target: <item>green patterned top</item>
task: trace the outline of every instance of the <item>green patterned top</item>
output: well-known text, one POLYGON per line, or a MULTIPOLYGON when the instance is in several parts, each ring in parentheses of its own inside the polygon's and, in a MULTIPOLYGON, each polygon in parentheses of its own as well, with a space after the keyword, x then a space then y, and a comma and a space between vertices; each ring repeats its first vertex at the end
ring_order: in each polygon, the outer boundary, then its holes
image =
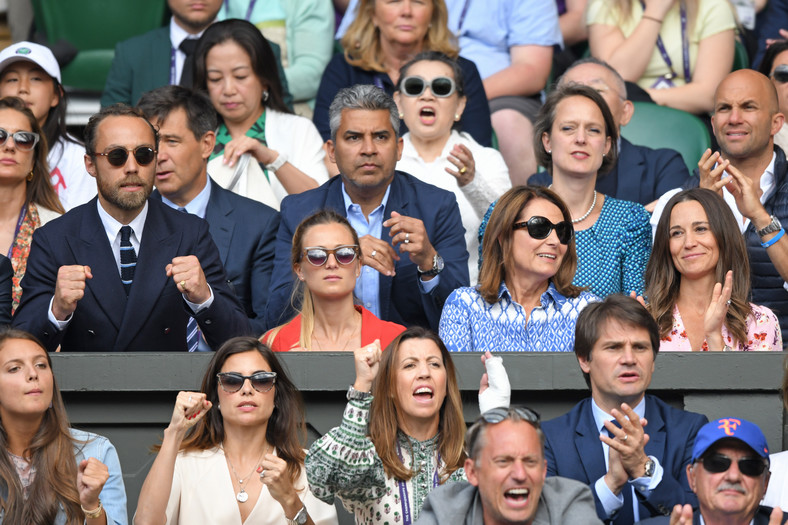
MULTIPOLYGON (((399 525, 402 521, 402 511, 398 480, 386 476, 381 459, 368 435, 369 410, 372 400, 372 396, 363 400, 350 400, 346 406, 340 426, 334 428, 314 443, 307 454, 305 465, 310 488, 313 494, 326 503, 333 503, 335 494, 347 510, 355 515, 357 524, 376 525, 399 525)), ((433 478, 438 458, 438 435, 425 441, 419 441, 398 431, 398 437, 403 463, 408 469, 417 464, 417 472, 406 484, 410 502, 412 521, 416 521, 426 497, 433 487, 433 478)), ((466 480, 462 467, 449 477, 449 482, 466 480)), ((441 468, 446 466, 441 462, 441 468)))
MULTIPOLYGON (((216 131, 216 140, 214 148, 209 158, 210 161, 223 154, 226 144, 230 142, 232 138, 228 129, 222 121, 216 131)), ((266 112, 264 108, 261 115, 255 122, 246 133, 245 135, 257 140, 267 147, 267 143, 265 135, 266 112)), ((270 181, 269 175, 263 164, 259 164, 266 178, 270 181)))

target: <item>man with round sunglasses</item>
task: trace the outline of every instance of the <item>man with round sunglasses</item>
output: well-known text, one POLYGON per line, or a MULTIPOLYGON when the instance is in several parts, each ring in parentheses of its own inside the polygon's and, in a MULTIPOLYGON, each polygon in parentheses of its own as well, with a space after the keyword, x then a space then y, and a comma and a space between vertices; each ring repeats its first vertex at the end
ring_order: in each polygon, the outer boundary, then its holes
POLYGON ((226 281, 245 311, 254 333, 258 335, 265 332, 265 312, 273 264, 276 233, 280 222, 279 213, 271 207, 222 188, 208 174, 207 163, 215 144, 216 113, 209 99, 204 95, 181 86, 170 85, 158 88, 143 95, 138 106, 158 130, 161 137, 158 149, 155 187, 152 197, 175 209, 202 217, 208 222, 211 236, 218 249, 227 277, 226 281))
POLYGON ((620 295, 610 295, 604 301, 587 306, 578 316, 574 350, 585 379, 591 390, 591 398, 584 399, 566 414, 543 424, 548 475, 568 477, 588 484, 593 492, 598 517, 611 525, 629 525, 652 516, 669 514, 674 505, 697 502, 687 480, 686 466, 690 463, 693 437, 707 421, 706 416, 674 408, 646 391, 650 384, 659 347, 659 331, 655 320, 645 307, 633 298, 620 295))
POLYGON ((499 407, 485 412, 467 431, 465 441, 467 456, 464 467, 468 482, 447 483, 435 489, 428 495, 416 525, 595 525, 603 523, 595 516, 593 497, 587 486, 574 480, 558 477, 547 478, 547 464, 544 454, 544 440, 538 414, 525 407, 499 407))
POLYGON ((694 508, 690 505, 675 505, 670 516, 656 517, 640 522, 646 524, 695 525, 779 525, 788 521, 788 516, 783 517, 782 509, 760 505, 769 483, 769 454, 767 441, 759 427, 753 423, 740 418, 728 417, 709 422, 702 427, 695 438, 691 462, 686 468, 689 485, 698 498, 698 506, 694 508))
POLYGON ((250 334, 249 323, 237 300, 226 284, 225 273, 205 220, 176 211, 150 198, 156 169, 157 133, 141 112, 122 104, 105 108, 91 118, 85 130, 86 148, 85 163, 88 173, 97 180, 98 197, 38 229, 34 234, 22 287, 22 298, 14 318, 14 325, 37 336, 48 350, 75 351, 194 351, 198 345, 187 345, 187 328, 190 318, 194 318, 210 348, 217 348, 230 337, 250 334))
POLYGON ((392 98, 381 89, 371 85, 358 85, 340 90, 330 107, 331 138, 328 142, 329 157, 340 167, 340 174, 318 188, 286 197, 282 202, 271 293, 267 307, 267 325, 274 328, 295 316, 289 301, 294 281, 289 260, 293 234, 299 223, 317 210, 330 208, 345 216, 360 238, 361 274, 356 280, 355 293, 364 307, 380 319, 407 326, 418 325, 437 330, 444 301, 455 288, 468 285, 469 279, 464 230, 454 194, 421 181, 394 168, 402 153, 402 139, 398 136, 399 124, 398 110, 392 98))

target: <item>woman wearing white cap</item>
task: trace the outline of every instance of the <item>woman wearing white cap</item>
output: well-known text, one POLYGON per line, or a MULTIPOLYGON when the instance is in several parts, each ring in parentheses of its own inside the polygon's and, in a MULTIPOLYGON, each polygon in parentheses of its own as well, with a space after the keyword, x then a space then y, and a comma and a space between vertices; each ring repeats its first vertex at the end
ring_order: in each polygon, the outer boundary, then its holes
POLYGON ((0 97, 13 96, 21 98, 33 113, 44 134, 49 150, 47 160, 50 170, 50 180, 65 210, 71 209, 92 199, 98 193, 95 181, 86 171, 84 165, 85 147, 66 132, 66 96, 61 84, 60 68, 52 52, 47 48, 39 44, 23 41, 3 49, 0 53, 0 97))

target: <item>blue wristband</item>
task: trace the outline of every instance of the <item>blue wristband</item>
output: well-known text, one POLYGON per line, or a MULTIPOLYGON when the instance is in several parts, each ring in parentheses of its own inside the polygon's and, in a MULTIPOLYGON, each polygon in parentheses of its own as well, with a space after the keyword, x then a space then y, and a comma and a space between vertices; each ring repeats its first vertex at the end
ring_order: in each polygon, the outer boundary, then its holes
POLYGON ((777 234, 773 238, 768 241, 760 243, 763 248, 767 248, 771 246, 777 242, 781 237, 785 235, 785 229, 781 228, 777 234))

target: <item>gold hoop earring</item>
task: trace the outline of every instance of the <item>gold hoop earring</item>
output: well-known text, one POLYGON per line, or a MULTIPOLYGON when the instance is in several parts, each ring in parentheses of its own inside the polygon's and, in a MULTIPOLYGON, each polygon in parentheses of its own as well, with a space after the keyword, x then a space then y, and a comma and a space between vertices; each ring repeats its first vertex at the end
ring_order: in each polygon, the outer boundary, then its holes
POLYGON ((32 170, 31 171, 26 178, 27 180, 28 181, 32 181, 34 177, 34 174, 32 170))

